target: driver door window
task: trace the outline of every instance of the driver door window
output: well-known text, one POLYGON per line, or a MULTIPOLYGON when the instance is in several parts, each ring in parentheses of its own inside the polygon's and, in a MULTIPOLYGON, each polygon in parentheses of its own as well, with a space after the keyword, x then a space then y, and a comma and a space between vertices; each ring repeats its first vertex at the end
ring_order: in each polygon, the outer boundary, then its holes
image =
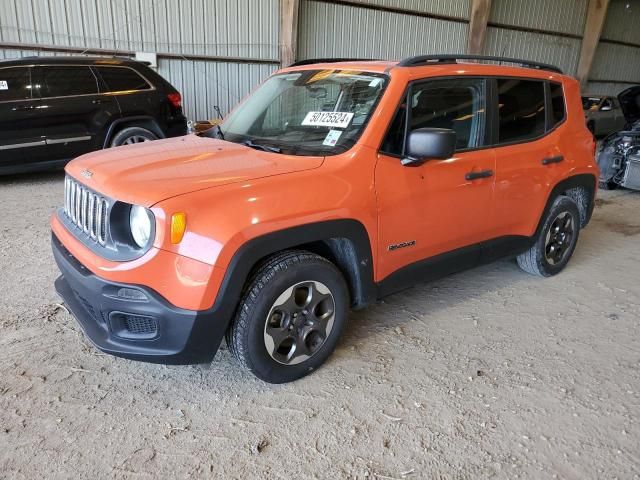
POLYGON ((485 131, 485 81, 481 79, 461 79, 459 80, 437 80, 415 85, 411 88, 407 96, 400 106, 384 141, 381 149, 384 153, 396 156, 403 156, 407 136, 411 131, 422 128, 442 128, 454 130, 457 138, 456 151, 472 149, 484 145, 485 131), (407 102, 410 106, 409 123, 409 129, 406 128, 407 118, 407 102))

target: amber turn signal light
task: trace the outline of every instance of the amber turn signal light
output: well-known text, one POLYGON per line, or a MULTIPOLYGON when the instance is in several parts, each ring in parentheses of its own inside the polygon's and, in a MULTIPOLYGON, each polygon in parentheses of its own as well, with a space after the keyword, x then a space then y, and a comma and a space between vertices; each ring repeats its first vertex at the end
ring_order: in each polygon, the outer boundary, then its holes
POLYGON ((171 218, 171 244, 177 244, 181 242, 183 238, 186 228, 186 214, 181 212, 177 213, 174 213, 171 218))

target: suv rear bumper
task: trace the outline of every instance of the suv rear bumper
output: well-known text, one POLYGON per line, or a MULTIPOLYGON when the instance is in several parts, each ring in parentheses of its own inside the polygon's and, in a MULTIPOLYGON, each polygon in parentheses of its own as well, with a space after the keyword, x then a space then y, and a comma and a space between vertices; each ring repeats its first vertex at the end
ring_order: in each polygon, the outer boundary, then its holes
POLYGON ((226 315, 218 315, 215 308, 203 311, 188 310, 175 307, 154 291, 142 286, 111 282, 94 275, 73 256, 56 237, 52 234, 52 247, 55 260, 62 274, 55 282, 55 288, 92 343, 102 351, 117 356, 142 361, 169 364, 185 364, 208 363, 213 359, 224 335, 228 322, 226 315))

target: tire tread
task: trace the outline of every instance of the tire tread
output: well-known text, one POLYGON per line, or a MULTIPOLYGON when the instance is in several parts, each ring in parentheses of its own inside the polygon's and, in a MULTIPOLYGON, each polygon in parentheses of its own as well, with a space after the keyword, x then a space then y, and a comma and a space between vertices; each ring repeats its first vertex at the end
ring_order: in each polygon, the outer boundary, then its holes
MULTIPOLYGON (((536 235, 534 244, 526 251, 518 255, 516 259, 519 267, 527 273, 541 277, 549 277, 559 272, 550 271, 546 265, 546 261, 542 257, 543 254, 540 242, 542 236, 546 234, 546 226, 551 216, 556 215, 556 211, 563 202, 570 202, 577 213, 576 238, 576 243, 581 225, 581 213, 575 200, 569 196, 563 195, 559 195, 554 199, 552 204, 542 222, 540 230, 536 235)), ((572 251, 566 262, 568 262, 573 252, 572 251)), ((565 263, 562 268, 567 264, 565 263)))
POLYGON ((227 331, 225 336, 228 347, 233 356, 238 360, 243 367, 255 373, 255 369, 250 361, 250 357, 246 349, 248 344, 247 338, 254 311, 261 290, 281 272, 300 264, 311 262, 320 262, 331 266, 339 273, 336 267, 327 259, 319 255, 303 250, 285 250, 268 258, 257 267, 247 282, 236 313, 227 331))

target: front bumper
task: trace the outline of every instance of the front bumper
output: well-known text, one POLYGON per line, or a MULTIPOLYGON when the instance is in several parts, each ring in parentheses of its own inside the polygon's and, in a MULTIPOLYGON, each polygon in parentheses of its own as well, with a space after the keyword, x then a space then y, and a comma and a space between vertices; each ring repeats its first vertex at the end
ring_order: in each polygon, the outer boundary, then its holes
POLYGON ((155 291, 142 286, 110 282, 95 275, 79 262, 53 234, 52 247, 55 260, 62 274, 55 282, 55 288, 90 340, 102 351, 117 356, 147 362, 170 364, 186 364, 207 363, 212 360, 221 342, 229 321, 229 315, 217 311, 216 307, 203 311, 186 310, 173 306, 155 291))

